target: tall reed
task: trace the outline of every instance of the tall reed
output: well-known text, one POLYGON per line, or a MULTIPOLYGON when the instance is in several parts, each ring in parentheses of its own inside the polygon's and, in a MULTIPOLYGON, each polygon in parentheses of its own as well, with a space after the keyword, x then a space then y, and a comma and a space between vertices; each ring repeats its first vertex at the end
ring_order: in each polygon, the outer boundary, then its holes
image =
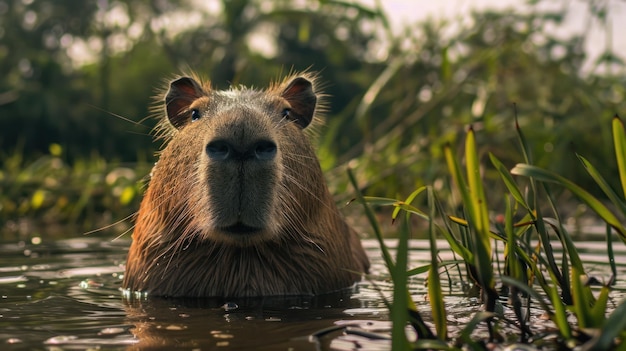
MULTIPOLYGON (((517 318, 518 342, 540 342, 548 336, 554 336, 560 348, 589 350, 626 349, 626 318, 620 317, 626 310, 626 302, 622 301, 612 312, 607 310, 611 286, 616 277, 612 276, 596 291, 592 289, 593 282, 558 209, 552 187, 565 188, 593 210, 607 225, 607 249, 612 272, 616 272, 612 247, 614 235, 626 243, 626 231, 615 213, 587 191, 562 176, 533 165, 531 150, 516 120, 517 137, 525 161, 510 170, 493 154, 488 155, 490 165, 499 175, 507 192, 500 194, 505 210, 501 216, 490 210, 484 190, 490 186, 481 175, 481 165, 474 128, 469 127, 465 138, 463 162, 458 161, 450 144, 444 147, 444 154, 454 191, 461 199, 461 209, 446 209, 431 186, 420 187, 404 200, 362 196, 353 175, 349 172, 350 179, 373 227, 394 286, 393 301, 389 303, 393 325, 392 337, 394 350, 419 349, 482 349, 485 341, 501 341, 497 326, 507 322, 499 307, 511 309, 517 318), (483 310, 477 311, 466 326, 451 336, 447 323, 445 301, 439 275, 439 266, 451 263, 438 261, 438 247, 436 239, 443 237, 461 261, 453 263, 464 267, 465 274, 481 291, 483 310), (428 265, 408 271, 407 266, 410 215, 427 222, 431 259, 428 265), (435 333, 424 321, 408 293, 408 276, 428 272, 428 292, 435 333), (395 258, 385 243, 371 206, 393 206, 392 219, 401 219, 395 258), (546 330, 540 333, 532 332, 529 309, 533 304, 544 310, 556 327, 554 332, 546 330), (504 244, 504 271, 494 270, 497 258, 492 248, 498 243, 504 244), (476 339, 476 328, 484 322, 488 324, 488 340, 476 339), (412 325, 418 336, 418 342, 409 343, 404 332, 407 325, 412 325), (412 204, 425 193, 427 209, 423 210, 412 204), (560 259, 554 251, 562 252, 560 259), (571 322, 570 315, 575 316, 575 322, 571 322), (507 297, 507 303, 500 297, 507 297)), ((619 196, 597 170, 582 155, 578 155, 582 164, 623 218, 626 214, 626 134, 622 121, 616 116, 613 120, 613 138, 623 195, 619 196)))

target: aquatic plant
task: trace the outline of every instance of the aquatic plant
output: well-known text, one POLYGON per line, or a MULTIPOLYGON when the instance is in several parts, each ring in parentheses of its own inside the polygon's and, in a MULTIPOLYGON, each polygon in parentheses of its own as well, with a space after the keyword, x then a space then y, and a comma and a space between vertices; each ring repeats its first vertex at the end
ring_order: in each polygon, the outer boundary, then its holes
MULTIPOLYGON (((444 154, 450 175, 454 196, 460 196, 462 207, 445 209, 431 186, 420 187, 404 200, 362 196, 351 171, 349 176, 377 237, 394 287, 393 302, 389 302, 394 326, 392 332, 393 349, 482 349, 485 341, 530 342, 541 344, 548 336, 556 337, 556 342, 564 349, 579 348, 587 350, 623 349, 626 336, 626 320, 620 316, 626 309, 626 301, 622 301, 614 310, 608 311, 609 296, 615 273, 603 283, 588 274, 584 264, 558 210, 551 186, 555 185, 569 190, 598 215, 607 225, 606 240, 611 270, 615 272, 612 244, 614 235, 626 243, 625 229, 616 214, 590 193, 564 177, 533 165, 529 146, 516 119, 516 130, 524 161, 510 170, 493 154, 489 154, 490 162, 508 191, 501 195, 505 209, 503 214, 490 213, 484 190, 487 186, 482 179, 475 132, 471 127, 467 130, 464 148, 464 167, 456 158, 449 144, 444 147, 444 154), (480 289, 484 311, 475 313, 472 320, 455 335, 449 335, 438 267, 444 263, 437 260, 437 237, 445 238, 453 252, 461 258, 459 265, 465 268, 466 276, 480 289), (431 265, 407 271, 409 216, 416 216, 428 222, 428 234, 431 246, 431 265), (421 316, 407 289, 407 277, 428 271, 429 302, 436 332, 432 332, 421 316), (394 206, 393 219, 404 214, 399 231, 395 261, 383 239, 383 235, 371 210, 371 206, 394 206), (539 335, 531 330, 529 323, 531 305, 540 307, 556 326, 554 333, 544 331, 539 335), (497 324, 509 324, 501 311, 502 307, 511 309, 517 319, 515 327, 519 329, 518 341, 498 334, 497 324), (499 243, 504 244, 504 271, 495 271, 498 256, 491 248, 499 243), (472 334, 482 322, 486 322, 489 330, 488 340, 472 339, 472 334), (428 210, 424 212, 411 204, 421 193, 426 193, 428 210), (418 335, 418 341, 411 343, 407 340, 404 329, 409 323, 418 335), (569 315, 575 316, 576 323, 570 322, 569 315), (555 255, 555 251, 563 252, 560 259, 555 255), (504 307, 502 297, 509 298, 504 307), (561 250, 553 249, 554 245, 560 245, 561 250)), ((613 120, 613 140, 624 197, 620 197, 594 167, 583 156, 577 155, 587 171, 604 192, 622 216, 626 214, 626 135, 622 121, 616 116, 613 120)))

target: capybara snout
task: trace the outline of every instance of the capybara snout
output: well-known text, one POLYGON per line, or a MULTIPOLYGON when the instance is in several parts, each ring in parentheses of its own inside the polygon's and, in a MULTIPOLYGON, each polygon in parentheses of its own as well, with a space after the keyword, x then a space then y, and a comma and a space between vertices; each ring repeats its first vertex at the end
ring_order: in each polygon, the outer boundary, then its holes
MULTIPOLYGON (((207 225, 213 227, 206 233, 216 239, 239 245, 251 245, 259 241, 270 239, 280 234, 280 216, 276 213, 278 198, 283 193, 277 187, 282 182, 284 168, 283 156, 277 143, 282 129, 292 122, 279 115, 273 105, 262 101, 257 101, 258 109, 230 105, 237 102, 228 101, 236 97, 225 95, 214 97, 213 103, 219 106, 206 106, 207 111, 215 111, 222 107, 227 107, 225 111, 214 112, 212 116, 198 121, 198 131, 205 136, 204 154, 200 161, 201 165, 198 171, 202 184, 196 192, 202 192, 208 207, 207 225)), ((252 95, 246 103, 250 103, 262 97, 252 95)))
POLYGON ((218 161, 271 161, 275 159, 277 150, 276 144, 270 140, 260 140, 249 145, 242 146, 235 144, 233 144, 226 140, 215 140, 208 143, 205 150, 210 160, 218 161))

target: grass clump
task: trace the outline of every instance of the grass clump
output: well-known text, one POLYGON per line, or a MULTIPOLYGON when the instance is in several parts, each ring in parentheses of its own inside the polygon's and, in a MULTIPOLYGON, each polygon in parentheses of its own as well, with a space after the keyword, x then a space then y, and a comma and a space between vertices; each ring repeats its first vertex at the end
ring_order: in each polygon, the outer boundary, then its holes
MULTIPOLYGON (((17 239, 23 240, 32 237, 45 235, 47 239, 69 236, 67 232, 84 232, 107 226, 121 218, 125 218, 137 208, 143 189, 140 181, 150 171, 147 162, 129 165, 108 160, 95 154, 89 159, 76 161, 71 164, 65 159, 64 150, 59 144, 50 144, 49 153, 27 162, 23 153, 19 150, 4 156, 0 174, 0 238, 7 241, 17 239)), ((122 225, 129 225, 130 221, 122 221, 122 225)), ((116 232, 123 228, 116 227, 116 232)))
MULTIPOLYGON (((516 123, 517 134, 524 161, 510 170, 493 154, 489 154, 489 161, 508 190, 500 195, 505 213, 496 215, 490 211, 485 194, 488 184, 483 183, 474 130, 470 127, 466 134, 462 163, 456 158, 450 145, 446 145, 443 152, 450 176, 453 190, 452 195, 460 198, 461 206, 446 209, 431 186, 420 187, 404 200, 363 196, 357 191, 358 200, 362 203, 379 241, 390 276, 394 283, 394 301, 389 304, 393 323, 392 338, 393 350, 426 349, 484 349, 487 342, 549 344, 560 349, 605 350, 626 348, 626 319, 622 317, 626 309, 626 301, 622 301, 614 310, 608 311, 609 296, 616 272, 612 247, 615 236, 626 243, 626 231, 618 218, 626 215, 626 136, 622 121, 616 115, 613 120, 613 138, 623 195, 619 196, 597 170, 582 155, 578 156, 586 170, 612 203, 612 211, 599 199, 566 178, 532 164, 532 156, 523 132, 516 123), (588 275, 585 266, 557 208, 552 188, 554 186, 568 190, 596 213, 606 224, 606 244, 613 275, 604 283, 588 275), (483 307, 456 335, 450 335, 440 278, 440 267, 445 263, 438 260, 437 238, 445 238, 451 249, 460 259, 457 263, 475 288, 480 291, 483 307), (409 219, 412 215, 427 221, 431 260, 429 265, 407 271, 409 219), (428 271, 428 293, 435 332, 423 321, 407 288, 408 276, 428 271), (395 257, 389 252, 370 205, 394 206, 392 218, 401 220, 395 257), (555 325, 554 330, 533 331, 530 310, 531 306, 541 308, 555 325), (405 333, 406 324, 411 325, 418 336, 417 342, 409 342, 405 333), (501 324, 512 325, 520 331, 514 335, 501 335, 501 324), (490 336, 476 339, 474 331, 485 322, 490 336), (504 246, 504 268, 500 269, 498 258, 493 245, 504 246), (426 194, 427 211, 423 211, 412 203, 422 194, 426 194), (504 317, 501 308, 509 308, 515 316, 514 322, 504 317)), ((354 176, 349 172, 352 185, 358 189, 354 176)))

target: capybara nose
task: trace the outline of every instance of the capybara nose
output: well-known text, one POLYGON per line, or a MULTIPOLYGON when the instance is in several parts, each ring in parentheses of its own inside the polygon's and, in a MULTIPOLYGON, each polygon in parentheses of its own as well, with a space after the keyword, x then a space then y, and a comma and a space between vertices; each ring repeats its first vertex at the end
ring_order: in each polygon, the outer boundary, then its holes
POLYGON ((210 159, 218 161, 245 161, 249 160, 270 161, 275 158, 277 151, 277 146, 273 141, 265 140, 261 140, 251 144, 246 147, 242 147, 236 146, 226 140, 215 140, 210 142, 206 146, 206 152, 210 159))

